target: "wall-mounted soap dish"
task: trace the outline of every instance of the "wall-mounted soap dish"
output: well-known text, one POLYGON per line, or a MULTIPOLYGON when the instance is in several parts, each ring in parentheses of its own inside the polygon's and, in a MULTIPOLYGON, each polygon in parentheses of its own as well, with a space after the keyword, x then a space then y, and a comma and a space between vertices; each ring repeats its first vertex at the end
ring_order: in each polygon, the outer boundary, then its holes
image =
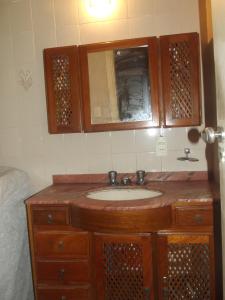
POLYGON ((184 161, 196 162, 200 160, 199 159, 191 157, 190 156, 190 150, 189 148, 185 148, 184 150, 185 156, 181 157, 178 157, 177 160, 184 161))

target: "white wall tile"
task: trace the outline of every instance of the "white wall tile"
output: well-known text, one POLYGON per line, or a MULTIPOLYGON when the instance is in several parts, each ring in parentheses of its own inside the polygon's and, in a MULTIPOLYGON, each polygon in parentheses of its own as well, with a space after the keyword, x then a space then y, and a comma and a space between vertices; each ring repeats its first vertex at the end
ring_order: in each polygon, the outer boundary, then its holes
POLYGON ((126 20, 115 20, 117 21, 101 22, 85 24, 82 24, 80 27, 81 45, 82 44, 100 42, 115 40, 125 39, 129 38, 129 30, 128 21, 126 20))
POLYGON ((102 132, 100 133, 92 133, 86 134, 86 146, 88 155, 91 154, 109 154, 111 153, 110 140, 110 133, 108 132, 102 132))
POLYGON ((0 145, 1 151, 0 151, 3 157, 7 161, 11 159, 12 158, 16 159, 15 158, 19 160, 22 154, 22 141, 19 132, 18 128, 13 127, 3 130, 0 131, 0 138, 1 142, 0 145))
POLYGON ((111 133, 111 145, 112 153, 130 153, 135 152, 135 131, 133 130, 129 130, 131 131, 116 131, 111 133))
POLYGON ((146 152, 142 153, 137 153, 137 170, 144 170, 148 172, 161 172, 162 168, 161 167, 161 158, 156 156, 156 153, 154 152, 146 152))
POLYGON ((132 153, 122 153, 120 154, 114 154, 112 155, 112 159, 113 169, 117 171, 118 172, 135 172, 136 170, 136 154, 132 153))
POLYGON ((136 130, 135 133, 135 148, 136 152, 154 152, 156 147, 156 140, 159 135, 159 129, 153 128, 152 129, 136 130))
POLYGON ((155 10, 155 5, 154 1, 150 0, 128 0, 128 17, 130 18, 139 17, 143 17, 146 15, 153 15, 155 10))
POLYGON ((42 134, 42 130, 41 126, 36 125, 38 126, 28 126, 21 128, 20 129, 20 135, 22 146, 22 153, 25 159, 29 159, 32 160, 32 157, 37 157, 41 156, 43 157, 45 152, 44 145, 44 139, 42 134))
POLYGON ((75 26, 77 23, 78 25, 78 0, 66 0, 66 2, 65 4, 65 0, 54 0, 54 8, 56 27, 59 28, 57 27, 68 26, 75 26))
POLYGON ((33 61, 34 59, 34 51, 33 36, 33 32, 31 31, 23 31, 13 35, 13 46, 14 58, 15 64, 29 63, 33 61))
POLYGON ((39 59, 41 64, 43 64, 42 55, 42 50, 45 48, 52 47, 56 46, 56 27, 53 6, 53 0, 31 0, 32 18, 33 16, 32 23, 33 23, 34 37, 36 52, 36 54, 39 59))
POLYGON ((46 172, 46 174, 64 174, 65 172, 65 163, 64 144, 64 135, 59 134, 51 135, 46 132, 45 131, 44 140, 44 164, 46 172))
POLYGON ((22 0, 18 1, 11 1, 10 3, 9 10, 10 8, 11 25, 13 33, 16 34, 20 32, 33 30, 32 29, 31 13, 30 6, 30 1, 28 0, 22 0))
POLYGON ((199 31, 198 8, 198 1, 194 0, 187 1, 185 0, 178 1, 174 0, 167 1, 163 0, 152 0, 156 3, 154 4, 155 10, 156 24, 156 29, 157 35, 162 35, 179 33, 184 32, 199 31))
POLYGON ((0 114, 0 128, 4 128, 6 129, 10 127, 17 127, 18 125, 18 99, 16 93, 16 88, 15 90, 16 85, 15 81, 14 70, 12 67, 6 67, 8 68, 4 68, 4 72, 0 72, 0 107, 1 105, 0 114))
POLYGON ((79 28, 78 26, 60 26, 62 27, 57 27, 56 32, 57 47, 58 46, 64 46, 77 45, 80 43, 79 28))
POLYGON ((87 151, 85 134, 81 134, 77 133, 75 134, 65 134, 64 137, 64 154, 66 158, 65 163, 66 173, 74 174, 81 173, 87 173, 88 171, 88 158, 87 151))
POLYGON ((128 20, 129 24, 129 30, 130 36, 135 37, 142 37, 155 36, 158 29, 156 25, 157 23, 156 19, 154 15, 148 15, 146 16, 131 18, 128 20))
POLYGON ((11 31, 10 12, 9 5, 8 5, 5 3, 0 3, 0 36, 1 34, 6 35, 10 35, 11 31))
POLYGON ((0 66, 4 66, 4 71, 9 65, 13 65, 13 45, 12 36, 7 35, 3 34, 1 34, 0 37, 0 46, 1 44, 0 51, 0 66))
POLYGON ((89 154, 88 157, 88 172, 91 173, 106 173, 110 170, 112 169, 112 162, 111 155, 107 154, 89 154))

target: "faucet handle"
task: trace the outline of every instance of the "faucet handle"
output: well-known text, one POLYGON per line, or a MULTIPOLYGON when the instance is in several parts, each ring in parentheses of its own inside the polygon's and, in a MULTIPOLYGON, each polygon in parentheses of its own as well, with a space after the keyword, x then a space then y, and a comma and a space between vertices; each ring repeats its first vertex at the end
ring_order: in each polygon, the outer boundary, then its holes
POLYGON ((145 184, 144 183, 145 171, 143 170, 137 170, 136 173, 137 178, 137 182, 135 182, 139 185, 145 184))
POLYGON ((108 172, 109 179, 109 183, 112 185, 118 184, 117 179, 116 181, 117 173, 117 172, 113 170, 108 172))

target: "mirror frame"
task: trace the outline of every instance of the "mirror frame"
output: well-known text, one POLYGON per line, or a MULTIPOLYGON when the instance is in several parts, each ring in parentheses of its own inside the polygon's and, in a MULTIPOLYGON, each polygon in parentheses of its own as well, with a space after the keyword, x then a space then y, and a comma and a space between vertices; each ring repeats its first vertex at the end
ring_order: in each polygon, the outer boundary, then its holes
POLYGON ((115 41, 83 45, 79 46, 80 65, 81 71, 81 82, 83 114, 83 126, 84 132, 96 132, 105 131, 122 130, 137 129, 153 127, 158 127, 159 125, 159 80, 159 65, 158 42, 156 37, 148 37, 144 38, 140 38, 115 41), (134 47, 148 45, 149 77, 149 84, 151 88, 151 104, 153 120, 122 122, 114 123, 92 124, 91 121, 91 107, 90 102, 88 62, 88 53, 97 52, 116 49, 119 48, 129 48, 134 47))

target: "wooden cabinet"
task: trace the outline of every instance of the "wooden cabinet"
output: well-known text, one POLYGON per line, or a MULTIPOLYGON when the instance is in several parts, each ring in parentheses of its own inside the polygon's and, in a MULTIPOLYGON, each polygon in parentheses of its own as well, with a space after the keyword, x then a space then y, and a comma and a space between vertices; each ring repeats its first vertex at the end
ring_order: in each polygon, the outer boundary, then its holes
POLYGON ((201 105, 200 96, 199 38, 197 33, 186 33, 166 36, 133 39, 103 43, 45 49, 44 53, 45 75, 47 100, 49 131, 51 133, 85 132, 122 130, 162 126, 168 127, 191 126, 201 124, 201 116, 200 109, 201 105), (159 100, 162 94, 162 101, 159 100))
POLYGON ((78 50, 77 46, 68 46, 66 47, 61 47, 45 49, 44 52, 45 79, 46 87, 47 104, 48 118, 48 127, 50 133, 62 133, 81 132, 81 108, 80 87, 78 50))
POLYGON ((172 214, 172 221, 170 226, 165 230, 143 233, 113 232, 109 226, 109 233, 88 232, 71 226, 71 212, 69 204, 59 205, 30 204, 28 199, 27 208, 34 283, 36 300, 107 300, 155 300, 194 299, 215 300, 215 287, 213 219, 212 203, 204 204, 196 200, 191 203, 187 201, 176 203, 171 206, 172 214))
POLYGON ((69 206, 51 205, 53 206, 39 205, 28 206, 28 212, 29 230, 32 259, 34 285, 36 298, 38 300, 88 300, 92 299, 91 274, 91 264, 90 253, 91 241, 89 233, 70 226, 69 206))
POLYGON ((207 300, 214 299, 214 271, 213 240, 211 235, 202 233, 197 234, 194 231, 189 233, 185 232, 176 234, 159 235, 157 240, 159 261, 158 270, 158 285, 159 299, 162 300, 183 299, 187 300, 192 299, 202 299, 207 300))
POLYGON ((158 46, 158 42, 156 37, 140 38, 118 41, 85 45, 79 46, 81 73, 82 99, 83 107, 83 123, 85 132, 135 129, 142 128, 155 127, 159 126, 159 76, 158 63, 159 59, 158 46))
POLYGON ((117 235, 109 234, 94 234, 94 262, 96 275, 95 282, 97 299, 100 300, 110 299, 115 300, 126 300, 130 299, 135 300, 147 300, 154 299, 153 280, 152 249, 152 241, 151 234, 123 235, 115 234, 117 235))
POLYGON ((200 116, 200 84, 199 43, 199 38, 197 33, 185 33, 187 34, 182 34, 163 36, 160 37, 161 65, 162 90, 163 102, 164 125, 167 127, 177 126, 185 126, 200 125, 201 121, 200 116))

